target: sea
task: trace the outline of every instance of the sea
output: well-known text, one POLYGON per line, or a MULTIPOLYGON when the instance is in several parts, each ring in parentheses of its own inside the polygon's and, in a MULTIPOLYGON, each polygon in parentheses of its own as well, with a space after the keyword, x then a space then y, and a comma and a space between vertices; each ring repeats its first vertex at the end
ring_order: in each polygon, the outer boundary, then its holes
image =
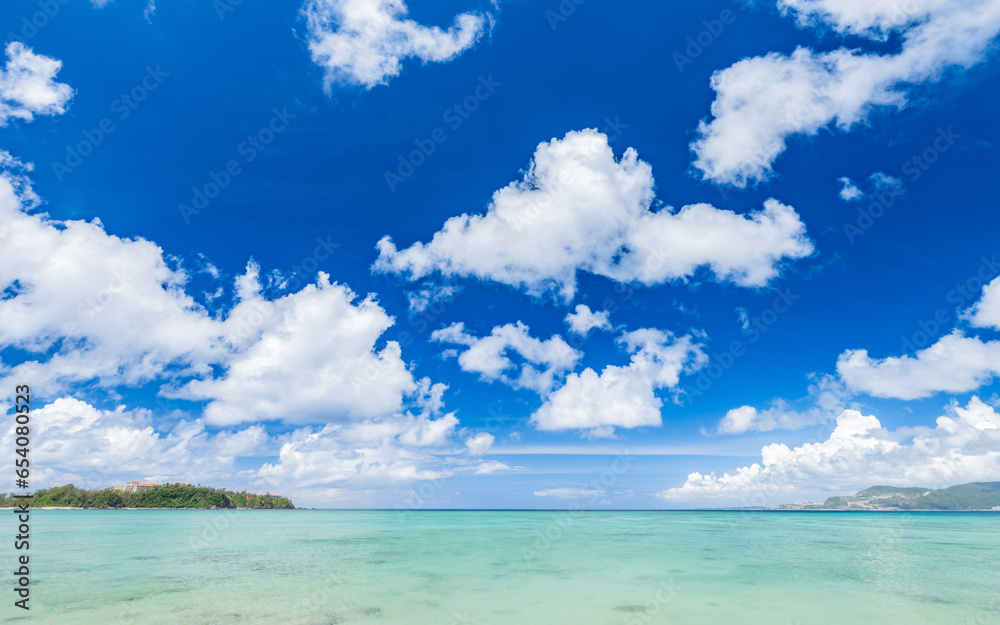
MULTIPOLYGON (((31 514, 30 611, 14 608, 13 578, 9 577, 0 622, 63 625, 397 625, 606 625, 682 624, 698 625, 929 624, 968 625, 1000 624, 1000 515, 965 513, 473 511, 180 510, 85 511, 35 510, 31 514)), ((5 558, 12 572, 15 553, 12 539, 5 558)))

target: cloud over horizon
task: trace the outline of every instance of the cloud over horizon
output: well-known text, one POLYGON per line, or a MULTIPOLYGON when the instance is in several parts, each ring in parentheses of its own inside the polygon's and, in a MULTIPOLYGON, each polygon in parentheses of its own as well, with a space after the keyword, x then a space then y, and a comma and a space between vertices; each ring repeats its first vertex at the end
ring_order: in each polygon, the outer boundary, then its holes
POLYGON ((884 428, 877 418, 847 409, 837 419, 835 427, 826 439, 792 448, 778 443, 765 446, 761 452, 761 461, 718 476, 714 473, 691 473, 683 485, 660 492, 658 496, 667 501, 711 500, 754 501, 754 505, 775 505, 788 502, 773 499, 803 492, 852 492, 878 484, 902 484, 938 488, 963 482, 994 480, 1000 473, 1000 417, 992 407, 974 396, 964 408, 956 404, 949 406, 947 416, 938 417, 935 427, 906 427, 891 431, 884 428))

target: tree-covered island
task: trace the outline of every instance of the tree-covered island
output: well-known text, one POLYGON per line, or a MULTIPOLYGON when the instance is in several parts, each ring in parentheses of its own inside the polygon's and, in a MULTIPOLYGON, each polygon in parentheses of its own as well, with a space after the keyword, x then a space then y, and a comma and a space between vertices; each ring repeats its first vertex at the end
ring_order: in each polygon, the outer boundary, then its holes
POLYGON ((64 507, 86 509, 243 509, 294 509, 294 505, 288 498, 271 494, 262 495, 245 492, 234 492, 222 489, 182 484, 169 484, 135 492, 121 492, 115 489, 87 490, 77 488, 72 484, 63 486, 37 490, 28 498, 15 498, 6 494, 0 494, 0 507, 10 508, 27 502, 31 508, 54 507, 64 507))

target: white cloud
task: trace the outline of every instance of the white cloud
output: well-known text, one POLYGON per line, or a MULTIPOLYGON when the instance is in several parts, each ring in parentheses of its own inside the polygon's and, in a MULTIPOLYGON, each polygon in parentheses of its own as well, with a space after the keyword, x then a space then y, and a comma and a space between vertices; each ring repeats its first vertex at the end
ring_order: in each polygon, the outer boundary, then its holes
POLYGON ((620 161, 615 159, 605 134, 585 129, 539 145, 524 178, 496 191, 485 215, 463 215, 449 219, 429 243, 418 243, 399 251, 388 236, 379 241, 375 271, 403 274, 414 280, 434 274, 479 278, 526 289, 534 295, 556 292, 568 303, 576 292, 576 273, 582 270, 618 281, 650 285, 692 278, 700 267, 712 271, 716 278, 745 286, 762 286, 776 276, 783 260, 807 257, 814 249, 795 210, 769 198, 762 211, 741 215, 705 204, 688 205, 676 211, 668 207, 653 212, 654 183, 650 166, 639 159, 634 149, 627 149, 620 161))
MULTIPOLYGON (((175 481, 197 482, 223 479, 234 481, 234 462, 238 457, 265 456, 274 445, 262 426, 256 424, 237 431, 208 432, 202 420, 180 420, 165 430, 156 430, 152 413, 144 409, 128 410, 122 405, 113 410, 100 410, 78 399, 63 397, 32 412, 32 458, 36 485, 47 486, 74 483, 77 487, 95 489, 123 483, 127 480, 157 476, 175 481)), ((13 449, 15 435, 12 427, 5 430, 2 443, 13 449)))
MULTIPOLYGON (((70 483, 91 490, 121 484, 130 479, 149 479, 160 482, 180 481, 261 492, 278 490, 302 506, 331 501, 333 490, 356 502, 368 489, 379 493, 374 500, 385 506, 405 496, 391 487, 422 479, 435 480, 463 473, 488 473, 508 468, 501 463, 479 459, 492 446, 493 436, 483 432, 466 438, 466 453, 442 453, 442 446, 452 446, 458 422, 454 415, 395 415, 347 424, 331 424, 318 429, 305 427, 274 437, 260 423, 237 430, 210 431, 203 420, 177 413, 157 424, 152 412, 144 409, 128 410, 123 406, 103 411, 75 398, 63 397, 33 411, 33 459, 37 465, 32 485, 41 488, 70 483), (278 462, 262 462, 264 456, 279 455, 278 462), (257 464, 258 468, 237 469, 237 459, 242 466, 257 464)), ((13 421, 0 438, 0 443, 14 447, 13 421)))
POLYGON ((66 106, 73 95, 73 91, 67 84, 55 82, 54 78, 62 66, 62 62, 56 59, 36 54, 29 47, 17 41, 7 44, 6 51, 8 59, 4 69, 0 71, 0 126, 6 125, 10 119, 15 118, 31 121, 34 115, 58 115, 64 113, 66 106))
POLYGON ((403 59, 413 57, 425 63, 450 61, 475 44, 492 22, 491 16, 472 12, 459 14, 448 30, 423 25, 405 18, 409 11, 403 0, 307 0, 302 10, 307 22, 309 37, 308 42, 313 61, 325 70, 324 84, 328 90, 336 81, 361 85, 369 89, 384 84, 400 73, 403 59))
POLYGON ((482 432, 466 439, 465 444, 468 454, 475 457, 481 456, 487 453, 492 446, 495 440, 494 436, 486 432, 482 432))
POLYGON ((788 502, 786 498, 795 493, 849 494, 875 484, 895 484, 936 488, 960 483, 1000 479, 1000 417, 993 409, 974 397, 965 408, 952 404, 948 415, 938 418, 935 428, 919 427, 890 431, 883 428, 877 418, 852 410, 845 411, 838 417, 836 426, 828 439, 791 448, 782 444, 772 444, 762 448, 762 461, 723 475, 692 473, 682 486, 661 492, 659 496, 670 501, 725 499, 755 500, 755 505, 775 505, 788 502))
POLYGON ((689 335, 677 338, 670 333, 654 329, 641 329, 621 335, 618 341, 631 355, 631 362, 625 366, 608 365, 599 375, 591 367, 578 374, 569 375, 564 385, 547 397, 544 403, 531 417, 531 422, 542 431, 583 430, 589 437, 612 437, 616 427, 629 428, 661 425, 662 400, 655 395, 657 390, 677 387, 681 373, 691 373, 708 362, 702 346, 689 335))
POLYGON ((1000 341, 983 341, 974 337, 967 337, 957 329, 927 348, 919 351, 913 356, 888 357, 880 360, 869 357, 867 350, 849 350, 840 355, 837 362, 837 372, 850 390, 875 396, 909 400, 927 397, 939 392, 962 393, 978 388, 1000 373, 1000 341))
MULTIPOLYGON (((369 418, 402 411, 405 396, 414 394, 417 385, 401 356, 398 342, 390 341, 381 349, 377 347, 380 337, 395 322, 370 296, 355 304, 356 295, 345 286, 330 283, 327 275, 320 272, 317 283, 269 303, 260 296, 258 283, 243 293, 237 313, 243 308, 261 311, 258 336, 244 349, 226 359, 224 375, 191 381, 173 394, 179 398, 211 401, 203 413, 210 423, 225 425, 246 421, 279 419, 289 423, 310 423, 369 418)), ((250 273, 249 280, 256 281, 256 273, 250 273)))
POLYGON ((896 54, 865 53, 857 49, 842 48, 823 53, 800 47, 789 55, 776 53, 744 59, 712 75, 711 85, 717 94, 710 110, 714 119, 699 123, 697 139, 691 145, 696 157, 694 164, 708 181, 742 187, 770 176, 774 160, 786 149, 788 137, 814 135, 831 124, 845 132, 867 121, 871 112, 878 107, 907 107, 909 90, 913 85, 940 80, 949 68, 967 69, 985 60, 1000 29, 1000 0, 972 0, 965 2, 934 0, 906 5, 914 9, 907 14, 895 0, 836 2, 832 0, 780 0, 779 7, 796 13, 801 23, 822 27, 828 25, 839 33, 859 35, 880 41, 891 31, 899 32, 903 44, 896 54))
POLYGON ((785 13, 794 13, 800 25, 823 28, 828 25, 833 27, 837 32, 865 37, 883 42, 890 33, 900 31, 934 16, 957 8, 952 0, 923 0, 903 3, 896 0, 778 0, 778 6, 785 13))
POLYGON ((870 175, 868 180, 876 190, 890 190, 903 188, 903 182, 897 177, 892 176, 880 171, 870 175))
POLYGON ((376 489, 390 495, 389 487, 419 480, 439 480, 462 473, 485 473, 505 469, 506 465, 477 458, 475 452, 485 453, 491 441, 478 435, 467 440, 468 453, 455 455, 438 455, 427 449, 406 444, 407 434, 416 426, 438 431, 441 435, 436 443, 443 443, 452 433, 457 422, 453 416, 447 415, 436 420, 444 422, 440 427, 425 416, 403 419, 387 419, 369 424, 328 425, 316 431, 306 428, 294 431, 281 446, 277 463, 266 463, 254 474, 265 483, 289 486, 289 493, 300 492, 306 497, 330 500, 328 490, 336 489, 356 491, 364 489, 376 489))
POLYGON ((743 433, 755 429, 758 414, 756 408, 747 405, 729 410, 725 416, 718 425, 718 432, 722 434, 730 434, 743 433))
POLYGON ((838 197, 847 202, 855 201, 861 198, 863 195, 862 191, 858 188, 850 178, 846 177, 842 177, 838 179, 842 186, 838 197))
POLYGON ((580 304, 575 307, 575 311, 566 315, 565 322, 573 333, 583 336, 586 336, 592 329, 611 330, 612 328, 607 311, 594 312, 586 305, 580 304))
POLYGON ((742 330, 749 330, 751 323, 748 311, 742 307, 738 307, 734 310, 737 312, 739 322, 742 330))
POLYGON ((996 278, 984 287, 980 300, 968 311, 964 315, 974 327, 985 327, 1000 330, 1000 278, 996 278))
MULTIPOLYGON (((297 424, 363 419, 398 413, 408 404, 419 404, 430 385, 414 380, 396 342, 378 343, 393 320, 371 297, 359 301, 346 285, 332 284, 320 273, 317 283, 269 302, 261 296, 256 264, 250 263, 246 274, 237 278, 237 300, 228 313, 212 314, 185 292, 188 274, 167 264, 161 249, 149 241, 124 239, 106 233, 99 222, 53 221, 46 215, 26 212, 38 201, 24 177, 8 172, 0 177, 0 287, 8 291, 0 303, 0 348, 16 347, 33 355, 17 366, 0 365, 0 380, 27 380, 53 398, 86 382, 110 392, 120 385, 165 384, 164 394, 209 402, 204 413, 206 421, 218 425, 274 419, 297 424)), ((9 168, 18 165, 5 152, 0 158, 9 168)))
POLYGON ((526 388, 541 394, 549 392, 556 381, 575 367, 582 354, 572 348, 558 334, 544 341, 532 337, 527 326, 520 322, 494 327, 488 336, 478 338, 465 331, 464 324, 457 323, 432 333, 430 340, 461 345, 467 348, 458 355, 458 361, 463 371, 478 373, 483 380, 491 382, 499 380, 515 388, 526 388), (523 361, 519 366, 511 360, 510 354, 517 354, 523 361))
POLYGON ((741 434, 749 432, 764 432, 779 429, 795 430, 827 421, 832 417, 829 411, 818 408, 814 408, 804 412, 791 409, 787 402, 778 399, 768 408, 763 410, 747 405, 732 409, 720 420, 716 428, 716 434, 741 434))
POLYGON ((414 291, 407 292, 406 295, 408 301, 410 314, 415 315, 423 312, 433 305, 450 301, 457 295, 460 289, 447 285, 430 285, 425 288, 414 291))
MULTIPOLYGON (((0 178, 0 284, 11 295, 0 300, 0 346, 20 348, 38 356, 14 368, 0 368, 0 377, 13 376, 31 380, 55 396, 75 382, 98 379, 103 386, 148 382, 172 364, 192 373, 205 373, 208 363, 224 357, 217 324, 183 289, 187 275, 168 266, 158 246, 142 239, 129 240, 106 234, 99 221, 53 221, 44 214, 31 214, 26 211, 38 203, 25 178, 6 172, 0 178), (41 356, 55 349, 47 358, 41 356)), ((18 164, 4 152, 4 164, 11 168, 18 164)))
MULTIPOLYGON (((849 391, 875 396, 908 400, 925 398, 939 392, 962 393, 977 389, 1000 375, 1000 341, 968 336, 960 329, 956 328, 927 347, 909 355, 872 358, 865 349, 847 350, 838 357, 837 368, 840 378, 849 391)), ((958 316, 974 327, 1000 329, 1000 277, 984 286, 980 299, 971 307, 958 316)), ((994 263, 984 257, 980 278, 994 263)), ((893 179, 887 176, 888 180, 876 184, 893 185, 893 179)))
POLYGON ((741 434, 749 432, 764 432, 779 429, 794 430, 831 421, 846 408, 850 394, 841 380, 835 376, 827 375, 812 375, 808 399, 810 406, 807 410, 795 410, 788 401, 780 398, 773 400, 768 408, 760 410, 752 406, 746 405, 730 410, 719 422, 714 429, 702 428, 702 434, 708 436, 715 434, 741 434))

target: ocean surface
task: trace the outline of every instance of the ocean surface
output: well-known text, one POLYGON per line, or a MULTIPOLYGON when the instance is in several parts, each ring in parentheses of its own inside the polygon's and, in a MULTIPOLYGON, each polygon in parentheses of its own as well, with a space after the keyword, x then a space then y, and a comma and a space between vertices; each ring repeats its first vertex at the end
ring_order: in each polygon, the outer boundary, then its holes
MULTIPOLYGON (((399 624, 427 625, 754 624, 918 624, 983 625, 1000 623, 1000 514, 956 514, 657 512, 239 511, 44 511, 32 511, 31 614, 13 607, 14 593, 9 589, 0 622, 62 625, 399 624)), ((13 542, 4 558, 13 571, 13 542)), ((12 514, 8 513, 7 531, 13 536, 12 514)))

